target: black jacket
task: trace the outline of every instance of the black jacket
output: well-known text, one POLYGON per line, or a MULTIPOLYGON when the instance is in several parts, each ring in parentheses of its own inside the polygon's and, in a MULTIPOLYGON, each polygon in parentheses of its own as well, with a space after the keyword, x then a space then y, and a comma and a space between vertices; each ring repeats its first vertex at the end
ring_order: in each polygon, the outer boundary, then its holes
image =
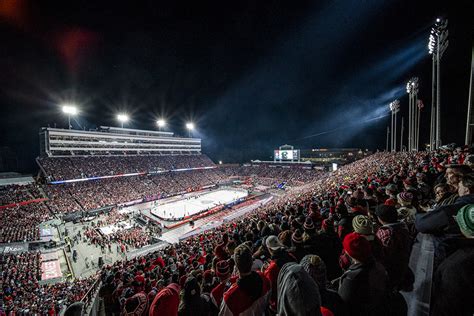
POLYGON ((458 249, 444 260, 440 265, 434 274, 434 279, 431 315, 451 315, 462 316, 467 315, 472 316, 474 313, 474 239, 460 239, 456 244, 458 249))
POLYGON ((364 264, 360 263, 352 264, 345 273, 341 276, 338 292, 348 308, 351 315, 381 315, 388 310, 388 277, 385 268, 373 259, 369 262, 364 264))

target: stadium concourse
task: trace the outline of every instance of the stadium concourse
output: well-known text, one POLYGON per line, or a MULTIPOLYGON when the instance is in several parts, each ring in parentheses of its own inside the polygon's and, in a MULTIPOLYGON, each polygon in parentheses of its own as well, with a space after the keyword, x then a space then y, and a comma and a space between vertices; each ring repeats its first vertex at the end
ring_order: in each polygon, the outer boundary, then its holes
POLYGON ((1 263, 2 313, 22 315, 72 313, 73 308, 108 315, 235 315, 241 314, 321 315, 473 315, 474 191, 473 157, 469 148, 445 148, 435 152, 397 153, 379 152, 329 173, 297 167, 275 168, 266 164, 217 167, 204 155, 165 157, 157 174, 136 166, 151 166, 162 160, 156 156, 134 158, 100 157, 93 163, 87 158, 47 158, 38 160, 46 178, 29 185, 3 187, 0 193, 2 254, 1 263), (157 199, 168 198, 179 200, 212 191, 217 186, 233 187, 250 193, 246 199, 214 212, 197 210, 196 216, 173 221, 159 219, 151 213, 157 199), (141 174, 55 184, 51 182, 90 177, 99 171, 108 176, 125 172, 141 174), (174 240, 162 238, 174 233, 174 240))

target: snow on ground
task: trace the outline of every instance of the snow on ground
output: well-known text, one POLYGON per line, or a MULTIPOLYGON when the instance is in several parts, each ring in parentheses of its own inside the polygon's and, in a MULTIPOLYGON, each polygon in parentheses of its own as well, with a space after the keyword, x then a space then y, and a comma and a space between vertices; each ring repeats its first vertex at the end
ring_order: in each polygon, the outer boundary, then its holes
POLYGON ((247 196, 248 192, 239 190, 227 189, 220 189, 218 190, 193 196, 185 196, 181 199, 157 205, 151 208, 151 213, 161 218, 165 219, 182 218, 186 216, 193 215, 216 206, 230 203, 247 196))

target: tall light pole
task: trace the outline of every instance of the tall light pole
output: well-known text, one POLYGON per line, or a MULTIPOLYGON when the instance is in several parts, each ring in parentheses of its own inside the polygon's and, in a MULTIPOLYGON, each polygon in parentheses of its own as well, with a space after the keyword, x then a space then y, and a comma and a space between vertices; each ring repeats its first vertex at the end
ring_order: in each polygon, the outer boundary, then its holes
POLYGON ((160 132, 166 125, 166 121, 163 119, 159 119, 158 118, 157 123, 159 130, 160 132))
POLYGON ((64 104, 62 107, 62 111, 67 115, 68 119, 68 129, 70 129, 72 128, 71 121, 71 116, 77 115, 78 114, 78 110, 76 106, 72 104, 64 104))
POLYGON ((192 132, 194 129, 195 128, 194 123, 190 122, 188 122, 187 124, 186 122, 186 126, 185 124, 187 131, 188 129, 188 136, 190 137, 192 136, 192 132))
POLYGON ((402 115, 401 122, 401 127, 400 144, 400 152, 404 151, 403 150, 403 143, 404 127, 404 118, 402 115))
POLYGON ((443 20, 438 18, 431 30, 428 47, 429 52, 432 56, 432 98, 431 137, 430 142, 433 142, 433 147, 431 143, 429 147, 436 149, 441 146, 441 117, 440 108, 441 110, 440 101, 440 65, 442 57, 449 44, 448 37, 449 33, 447 29, 448 24, 448 20, 443 20))
POLYGON ((121 113, 117 115, 117 119, 121 124, 121 128, 125 127, 124 126, 124 123, 128 122, 129 118, 129 116, 128 115, 124 113, 121 113))
POLYGON ((417 114, 416 130, 414 131, 416 132, 415 139, 415 143, 416 151, 420 150, 419 149, 419 137, 420 123, 421 111, 424 106, 424 105, 421 99, 417 100, 416 108, 417 114))
POLYGON ((469 88, 468 103, 467 120, 465 140, 465 145, 471 145, 472 141, 472 132, 474 124, 474 99, 473 97, 474 83, 473 79, 474 75, 474 44, 473 42, 471 59, 470 80, 469 88))
POLYGON ((416 151, 416 144, 415 140, 416 136, 417 111, 416 109, 418 88, 418 77, 414 77, 409 80, 406 87, 406 90, 409 95, 409 116, 408 139, 408 151, 416 151))
POLYGON ((391 151, 395 152, 396 150, 396 141, 397 131, 396 133, 397 127, 396 128, 397 122, 397 113, 399 112, 400 104, 399 100, 395 100, 389 104, 389 107, 392 115, 391 116, 391 129, 392 133, 391 142, 391 151))

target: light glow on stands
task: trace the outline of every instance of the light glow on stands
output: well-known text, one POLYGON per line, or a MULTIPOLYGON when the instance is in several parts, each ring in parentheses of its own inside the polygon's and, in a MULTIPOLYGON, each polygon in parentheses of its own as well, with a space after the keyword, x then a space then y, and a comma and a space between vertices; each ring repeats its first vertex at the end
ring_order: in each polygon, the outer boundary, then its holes
POLYGON ((201 170, 214 169, 218 167, 214 166, 206 166, 206 167, 184 168, 168 170, 145 172, 135 173, 123 174, 103 176, 92 177, 75 179, 62 180, 52 181, 48 183, 53 184, 61 184, 79 182, 95 180, 102 179, 114 178, 134 176, 145 175, 150 174, 156 174, 168 172, 177 172, 197 170, 201 170))
POLYGON ((173 169, 168 171, 174 172, 189 171, 194 170, 198 170, 213 169, 218 168, 215 166, 208 166, 204 167, 188 168, 173 169))
POLYGON ((89 181, 93 180, 102 179, 112 178, 125 177, 132 176, 145 175, 148 173, 142 172, 138 173, 123 174, 104 176, 92 177, 76 179, 63 180, 53 181, 49 183, 52 184, 60 184, 78 182, 89 181))

